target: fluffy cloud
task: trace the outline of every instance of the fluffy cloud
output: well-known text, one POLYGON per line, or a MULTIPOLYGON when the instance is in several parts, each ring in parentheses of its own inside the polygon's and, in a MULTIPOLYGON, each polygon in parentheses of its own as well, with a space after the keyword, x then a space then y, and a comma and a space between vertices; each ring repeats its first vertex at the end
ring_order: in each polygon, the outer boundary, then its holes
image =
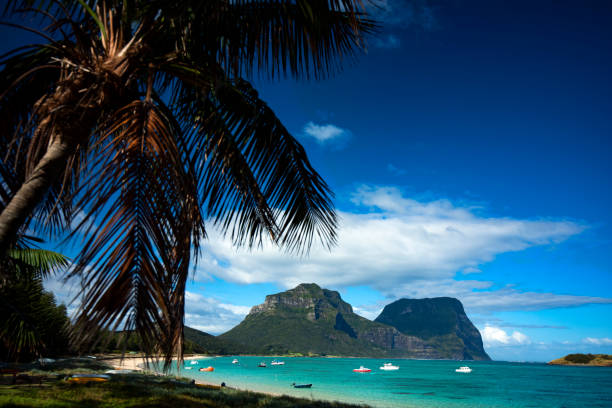
POLYGON ((508 346, 531 344, 531 341, 528 336, 518 331, 514 331, 510 334, 498 327, 491 326, 487 325, 481 332, 482 337, 485 347, 508 346))
POLYGON ((472 308, 509 310, 567 306, 579 303, 608 303, 607 299, 562 295, 525 293, 509 287, 490 292, 490 297, 481 291, 473 293, 474 289, 490 289, 493 283, 474 280, 457 281, 453 279, 457 272, 477 273, 479 265, 493 260, 497 254, 560 242, 584 230, 585 226, 571 221, 527 220, 479 216, 477 208, 457 206, 447 200, 440 200, 425 202, 405 197, 397 188, 362 186, 352 195, 352 201, 362 213, 340 212, 339 245, 331 251, 316 247, 312 249, 309 258, 292 257, 265 243, 263 248, 252 252, 234 248, 228 240, 213 235, 204 243, 206 256, 201 265, 203 270, 226 280, 239 283, 275 282, 287 287, 292 287, 306 280, 335 288, 362 285, 373 287, 388 295, 421 297, 446 295, 458 297, 472 308))
POLYGON ((206 297, 194 292, 187 291, 186 296, 185 325, 213 334, 220 334, 232 328, 242 321, 250 310, 250 306, 243 306, 224 303, 212 298, 206 297))
POLYGON ((311 137, 315 139, 321 145, 330 143, 331 142, 345 141, 349 136, 349 132, 346 130, 331 124, 318 125, 311 121, 305 125, 303 130, 306 135, 311 137))

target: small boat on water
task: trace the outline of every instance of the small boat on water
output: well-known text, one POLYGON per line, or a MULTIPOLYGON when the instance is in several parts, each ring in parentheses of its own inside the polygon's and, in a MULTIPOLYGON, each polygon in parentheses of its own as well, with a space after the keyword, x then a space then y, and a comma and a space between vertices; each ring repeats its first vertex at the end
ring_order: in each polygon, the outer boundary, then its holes
POLYGON ((471 373, 472 371, 472 369, 470 367, 466 366, 462 366, 455 370, 455 371, 459 373, 471 373))
POLYGON ((232 364, 239 364, 239 363, 238 359, 233 359, 232 362, 232 364))
POLYGON ((192 365, 198 364, 198 361, 194 360, 193 360, 189 363, 192 365))
POLYGON ((186 370, 190 370, 193 368, 191 367, 185 367, 186 370))
POLYGON ((271 365, 283 365, 286 364, 282 361, 273 360, 271 363, 271 365))
POLYGON ((214 371, 214 368, 211 366, 204 368, 200 368, 199 371, 204 372, 210 372, 214 371))
POLYGON ((312 384, 300 384, 292 383, 293 388, 311 388, 312 386, 312 384))
POLYGON ((353 369, 353 372, 364 373, 371 372, 371 369, 367 368, 363 366, 359 366, 361 367, 357 369, 353 369))
POLYGON ((380 370, 391 371, 395 370, 399 370, 399 366, 396 366, 391 363, 384 363, 383 366, 379 367, 380 370))
POLYGON ((266 367, 266 363, 264 362, 260 362, 258 365, 258 367, 264 367, 264 368, 266 367))

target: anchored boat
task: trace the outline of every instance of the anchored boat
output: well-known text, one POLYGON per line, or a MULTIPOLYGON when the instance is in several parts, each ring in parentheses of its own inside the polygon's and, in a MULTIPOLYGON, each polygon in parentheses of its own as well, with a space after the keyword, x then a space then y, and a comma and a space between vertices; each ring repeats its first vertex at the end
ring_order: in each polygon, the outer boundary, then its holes
POLYGON ((399 366, 396 366, 391 363, 384 363, 383 366, 379 367, 380 370, 391 371, 395 370, 399 370, 399 366))

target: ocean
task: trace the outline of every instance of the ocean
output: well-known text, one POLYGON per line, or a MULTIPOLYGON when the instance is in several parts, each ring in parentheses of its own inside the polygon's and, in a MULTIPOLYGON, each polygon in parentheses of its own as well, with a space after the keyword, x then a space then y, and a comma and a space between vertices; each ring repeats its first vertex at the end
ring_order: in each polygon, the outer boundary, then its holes
POLYGON ((180 370, 183 376, 218 384, 225 382, 227 386, 243 389, 275 393, 315 399, 322 399, 364 404, 376 407, 443 407, 447 408, 474 407, 522 407, 555 408, 612 407, 612 367, 585 367, 551 366, 541 363, 487 362, 466 362, 431 360, 380 359, 354 358, 314 358, 298 357, 277 359, 286 363, 281 366, 271 366, 272 357, 236 357, 240 364, 232 364, 233 357, 216 357, 196 360, 197 365, 185 360, 184 367, 193 367, 189 370, 180 370), (401 367, 398 371, 383 371, 378 369, 385 362, 391 362, 401 367), (294 383, 313 383, 312 389, 295 389, 290 386, 294 383), (466 364, 472 369, 472 373, 456 373, 454 369, 466 364), (353 369, 362 366, 372 369, 371 373, 353 373, 353 369), (198 372, 199 367, 214 367, 214 372, 198 372), (266 368, 256 367, 262 361, 268 364, 266 368))

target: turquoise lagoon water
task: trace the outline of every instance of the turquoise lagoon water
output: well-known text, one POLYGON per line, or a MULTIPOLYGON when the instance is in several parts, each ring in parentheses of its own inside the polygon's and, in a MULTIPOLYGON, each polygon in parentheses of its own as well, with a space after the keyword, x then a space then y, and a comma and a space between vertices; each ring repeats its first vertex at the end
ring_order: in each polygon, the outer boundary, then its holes
POLYGON ((551 366, 535 363, 489 362, 469 362, 418 360, 347 358, 281 358, 285 366, 271 366, 272 357, 237 357, 240 364, 232 364, 232 357, 198 359, 196 364, 184 363, 192 370, 181 370, 181 375, 218 384, 225 382, 227 386, 243 389, 277 393, 308 398, 333 400, 371 405, 375 407, 551 407, 559 408, 612 407, 612 367, 583 367, 551 366), (401 368, 397 371, 383 371, 378 369, 385 362, 392 362, 401 368), (295 389, 289 386, 293 383, 313 383, 312 389, 295 389), (472 373, 464 374, 454 372, 461 365, 468 365, 473 369, 472 373), (373 369, 371 373, 362 374, 351 372, 361 365, 373 369), (214 366, 215 372, 198 372, 199 367, 214 366), (267 368, 256 367, 260 361, 267 362, 267 368))

